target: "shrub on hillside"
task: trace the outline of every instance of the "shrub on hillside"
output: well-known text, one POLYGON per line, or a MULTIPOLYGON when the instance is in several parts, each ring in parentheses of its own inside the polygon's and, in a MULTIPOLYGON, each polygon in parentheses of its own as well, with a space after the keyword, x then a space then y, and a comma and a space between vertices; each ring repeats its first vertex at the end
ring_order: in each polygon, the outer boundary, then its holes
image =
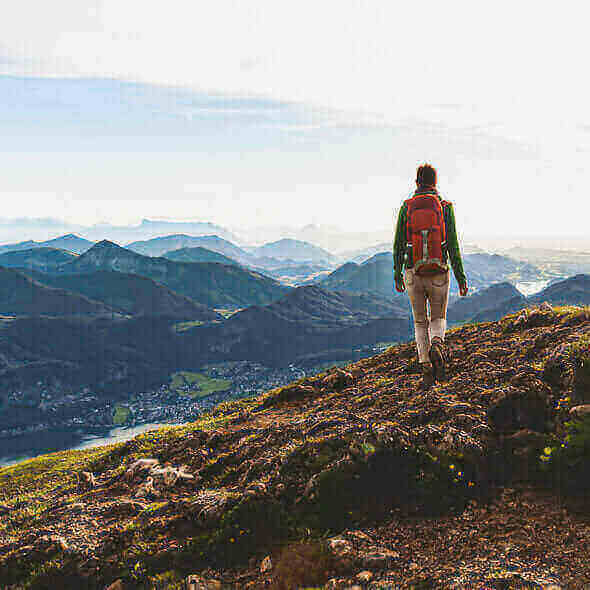
POLYGON ((320 587, 334 574, 335 563, 332 555, 325 547, 318 543, 299 543, 285 548, 279 558, 274 573, 274 581, 273 586, 274 590, 290 590, 295 588, 320 587))
POLYGON ((584 336, 570 347, 570 355, 574 368, 574 395, 579 401, 590 402, 590 336, 584 336))
POLYGON ((582 420, 574 420, 565 423, 565 434, 563 438, 544 448, 543 452, 540 457, 543 469, 551 486, 559 488, 560 492, 576 495, 585 494, 590 486, 590 416, 582 420))

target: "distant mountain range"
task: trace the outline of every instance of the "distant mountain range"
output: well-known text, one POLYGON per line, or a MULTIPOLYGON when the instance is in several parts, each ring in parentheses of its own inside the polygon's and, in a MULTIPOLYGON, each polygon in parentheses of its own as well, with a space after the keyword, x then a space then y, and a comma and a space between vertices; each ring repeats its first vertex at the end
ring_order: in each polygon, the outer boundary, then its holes
POLYGON ((246 251, 227 240, 216 235, 197 236, 193 236, 181 234, 176 234, 158 237, 143 241, 133 242, 127 245, 126 248, 140 254, 155 257, 161 256, 169 252, 181 249, 199 247, 222 254, 240 263, 249 262, 255 257, 250 256, 246 251))
MULTIPOLYGON (((391 252, 383 252, 373 256, 361 264, 350 262, 346 263, 338 268, 325 278, 320 279, 319 284, 326 288, 353 292, 372 291, 380 293, 387 296, 392 294, 393 288, 393 261, 391 252)), ((467 275, 471 289, 478 290, 499 282, 508 280, 512 282, 539 280, 544 276, 540 270, 525 262, 514 260, 504 256, 484 253, 466 254, 463 258, 465 271, 467 275)), ((451 293, 458 293, 458 288, 453 273, 451 273, 451 293)))
POLYGON ((203 305, 219 308, 226 307, 238 308, 254 304, 270 303, 285 294, 289 288, 266 276, 239 266, 214 263, 198 263, 176 262, 165 258, 144 256, 105 240, 99 243, 78 258, 58 268, 59 274, 78 274, 89 273, 99 270, 108 270, 134 274, 149 278, 203 305))
POLYGON ((259 258, 264 257, 272 258, 283 261, 288 260, 294 261, 300 263, 335 263, 336 257, 329 252, 308 242, 292 239, 285 238, 274 242, 265 244, 255 249, 252 253, 259 258))
POLYGON ((164 253, 163 257, 173 261, 182 262, 216 262, 225 264, 241 266, 238 262, 220 253, 201 247, 196 247, 192 248, 182 248, 164 253))
POLYGON ((450 323, 460 323, 470 321, 489 321, 500 318, 509 313, 527 307, 527 300, 511 283, 503 282, 492 286, 464 298, 458 298, 453 304, 449 306, 447 318, 450 323))
POLYGON ((496 321, 509 313, 545 302, 555 305, 590 305, 590 275, 578 275, 551 285, 537 294, 527 298, 511 284, 506 282, 497 284, 464 298, 458 298, 449 306, 448 319, 450 323, 496 321))
POLYGON ((504 252, 509 256, 515 259, 527 261, 545 270, 546 272, 555 276, 564 276, 580 274, 590 274, 590 251, 577 251, 561 250, 545 248, 521 247, 514 247, 504 252))
POLYGON ((59 249, 79 254, 84 252, 93 246, 93 242, 79 237, 73 234, 68 234, 54 239, 38 242, 30 240, 13 244, 0 245, 0 253, 28 250, 36 248, 46 248, 59 249))
POLYGON ((529 300, 536 303, 546 301, 556 305, 578 305, 582 304, 586 305, 590 305, 590 274, 579 274, 562 281, 551 284, 541 292, 530 297, 529 300))
POLYGON ((143 219, 138 225, 114 225, 106 223, 89 226, 69 223, 54 219, 0 219, 0 241, 7 242, 15 242, 22 236, 28 236, 34 239, 44 241, 50 236, 73 234, 94 242, 107 239, 123 243, 145 240, 160 236, 174 234, 186 234, 195 236, 206 235, 217 235, 232 242, 240 243, 240 238, 229 230, 219 225, 208 222, 191 222, 143 219))
MULTIPOLYGON (((54 318, 26 317, 8 321, 0 332, 0 382, 3 387, 30 387, 37 383, 58 379, 61 387, 91 386, 99 391, 138 391, 164 383, 173 371, 196 369, 204 364, 234 360, 249 360, 274 365, 354 357, 359 347, 380 342, 403 341, 412 338, 412 323, 406 295, 394 299, 375 293, 338 292, 314 285, 288 290, 268 305, 252 305, 224 320, 148 279, 113 271, 98 270, 85 275, 71 274, 46 275, 30 270, 36 281, 12 269, 1 269, 0 313, 7 315, 50 315, 54 318), (205 323, 179 332, 171 329, 174 315, 182 317, 186 311, 188 319, 202 318, 205 323), (167 309, 176 311, 170 314, 158 312, 167 309), (79 317, 72 317, 73 311, 79 311, 79 317), (131 318, 120 315, 138 314, 131 318)), ((583 275, 552 285, 533 299, 527 299, 511 284, 501 283, 454 301, 449 308, 448 318, 451 323, 494 320, 506 314, 541 302, 590 304, 589 276, 583 275)), ((111 253, 104 260, 120 262, 128 256, 113 244, 95 245, 99 253, 90 251, 67 265, 76 264, 84 257, 102 260, 101 249, 111 253)), ((198 267, 202 265, 244 270, 215 263, 167 263, 198 267)), ((163 259, 150 259, 159 265, 163 259)))

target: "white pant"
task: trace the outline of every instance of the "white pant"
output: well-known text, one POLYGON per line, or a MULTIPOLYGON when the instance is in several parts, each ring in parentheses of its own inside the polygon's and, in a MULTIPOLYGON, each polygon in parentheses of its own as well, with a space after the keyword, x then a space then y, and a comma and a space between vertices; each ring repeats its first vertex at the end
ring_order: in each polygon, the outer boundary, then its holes
POLYGON ((445 272, 427 276, 416 275, 413 269, 405 269, 404 278, 413 313, 419 363, 429 362, 429 355, 431 339, 435 337, 439 337, 444 340, 446 328, 446 320, 450 283, 450 272, 445 272), (430 313, 428 312, 427 303, 429 308, 430 313))

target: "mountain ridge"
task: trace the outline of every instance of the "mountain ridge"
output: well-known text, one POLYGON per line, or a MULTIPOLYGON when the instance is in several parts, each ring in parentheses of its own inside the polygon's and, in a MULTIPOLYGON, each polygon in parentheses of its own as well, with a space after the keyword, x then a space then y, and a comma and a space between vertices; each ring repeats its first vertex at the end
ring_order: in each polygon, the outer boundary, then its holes
POLYGON ((177 262, 161 257, 150 257, 139 254, 107 240, 102 240, 75 260, 60 267, 59 272, 66 274, 80 274, 97 270, 110 270, 135 274, 147 277, 203 305, 220 308, 225 306, 240 307, 247 305, 261 303, 269 303, 290 290, 271 278, 246 268, 213 262, 207 263, 177 262))

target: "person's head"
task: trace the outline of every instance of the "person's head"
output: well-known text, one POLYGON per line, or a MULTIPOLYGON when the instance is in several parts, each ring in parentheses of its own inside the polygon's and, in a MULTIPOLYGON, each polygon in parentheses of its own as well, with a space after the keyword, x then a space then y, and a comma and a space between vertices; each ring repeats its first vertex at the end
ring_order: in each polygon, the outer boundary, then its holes
POLYGON ((417 168, 416 185, 419 187, 436 187, 437 176, 435 168, 429 164, 423 164, 417 168))

